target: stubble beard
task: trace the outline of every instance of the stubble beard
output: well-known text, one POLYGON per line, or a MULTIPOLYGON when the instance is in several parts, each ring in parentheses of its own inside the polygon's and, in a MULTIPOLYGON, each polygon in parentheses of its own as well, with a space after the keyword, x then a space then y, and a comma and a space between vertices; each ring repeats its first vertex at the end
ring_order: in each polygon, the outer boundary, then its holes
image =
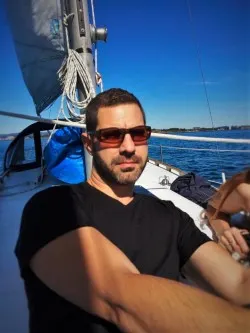
POLYGON ((93 164, 99 176, 105 181, 112 184, 121 185, 133 185, 140 176, 144 169, 145 168, 147 159, 145 159, 145 163, 141 157, 134 155, 130 157, 127 157, 127 159, 131 160, 135 163, 134 167, 130 167, 124 168, 117 170, 116 166, 120 163, 127 161, 125 156, 119 156, 113 159, 109 165, 103 160, 97 152, 93 155, 93 164))

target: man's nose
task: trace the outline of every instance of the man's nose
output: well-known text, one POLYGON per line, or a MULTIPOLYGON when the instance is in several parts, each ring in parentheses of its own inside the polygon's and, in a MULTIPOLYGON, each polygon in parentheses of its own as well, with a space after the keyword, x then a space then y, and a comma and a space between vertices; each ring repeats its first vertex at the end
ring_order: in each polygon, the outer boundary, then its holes
POLYGON ((131 153, 135 152, 135 145, 133 140, 132 139, 131 135, 128 132, 126 135, 125 133, 124 139, 120 146, 120 151, 121 153, 126 151, 127 152, 131 153))

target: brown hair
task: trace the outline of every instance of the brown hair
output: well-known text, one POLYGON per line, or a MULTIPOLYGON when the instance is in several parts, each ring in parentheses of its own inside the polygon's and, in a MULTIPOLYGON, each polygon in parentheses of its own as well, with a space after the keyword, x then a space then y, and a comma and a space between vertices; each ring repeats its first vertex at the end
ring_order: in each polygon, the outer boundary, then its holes
POLYGON ((145 113, 139 100, 131 93, 125 90, 118 88, 113 88, 99 94, 91 100, 86 109, 86 123, 87 131, 92 131, 96 130, 97 125, 98 121, 97 116, 98 118, 98 112, 99 108, 103 107, 116 106, 122 104, 137 104, 141 110, 143 117, 144 122, 146 125, 146 120, 145 113))
POLYGON ((245 183, 250 184, 250 168, 248 168, 248 169, 239 173, 238 173, 235 175, 220 187, 217 193, 222 195, 221 201, 213 216, 215 219, 220 211, 220 210, 228 196, 232 193, 235 188, 242 183, 245 183))

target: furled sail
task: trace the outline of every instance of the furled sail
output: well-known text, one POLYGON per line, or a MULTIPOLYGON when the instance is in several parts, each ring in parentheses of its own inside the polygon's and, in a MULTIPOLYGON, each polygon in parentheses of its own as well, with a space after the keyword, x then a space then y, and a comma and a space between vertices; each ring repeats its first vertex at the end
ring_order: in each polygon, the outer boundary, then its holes
POLYGON ((65 38, 62 23, 63 12, 61 5, 61 0, 6 0, 6 5, 9 22, 11 28, 17 56, 25 83, 33 99, 36 109, 38 115, 57 98, 61 92, 60 84, 58 80, 57 72, 61 65, 65 56, 65 38))

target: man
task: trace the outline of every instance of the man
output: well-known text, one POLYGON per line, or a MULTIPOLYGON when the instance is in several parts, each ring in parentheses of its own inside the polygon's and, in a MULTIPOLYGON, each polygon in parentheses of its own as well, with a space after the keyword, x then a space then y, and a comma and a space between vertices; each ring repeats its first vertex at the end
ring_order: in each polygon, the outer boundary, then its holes
POLYGON ((133 193, 134 184, 145 167, 148 151, 147 140, 150 136, 150 127, 146 126, 144 111, 135 96, 121 89, 111 89, 99 95, 89 103, 86 116, 87 130, 83 135, 84 145, 93 157, 92 174, 86 183, 70 186, 56 186, 36 194, 28 203, 24 209, 19 239, 17 244, 16 251, 25 285, 30 313, 30 332, 91 332, 95 333, 114 332, 214 332, 245 332, 250 330, 250 320, 249 311, 238 305, 250 304, 250 271, 243 268, 216 244, 212 242, 196 228, 191 218, 172 204, 153 197, 133 193), (221 297, 213 296, 198 289, 181 284, 178 280, 182 267, 186 272, 197 273, 221 297))

